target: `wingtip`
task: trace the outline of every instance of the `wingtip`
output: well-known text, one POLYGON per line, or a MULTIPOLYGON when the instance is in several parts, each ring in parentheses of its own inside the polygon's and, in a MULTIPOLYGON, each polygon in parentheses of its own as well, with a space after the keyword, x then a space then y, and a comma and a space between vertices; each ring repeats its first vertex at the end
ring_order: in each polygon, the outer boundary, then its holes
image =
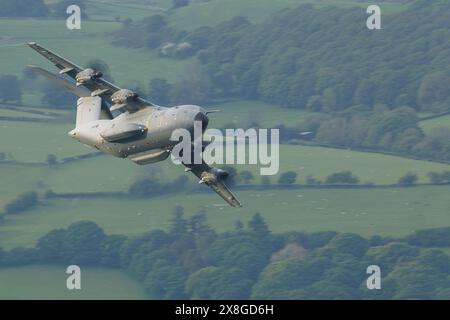
POLYGON ((233 199, 236 201, 233 201, 232 206, 236 208, 240 208, 243 207, 243 206, 240 201, 237 200, 237 199, 233 199))

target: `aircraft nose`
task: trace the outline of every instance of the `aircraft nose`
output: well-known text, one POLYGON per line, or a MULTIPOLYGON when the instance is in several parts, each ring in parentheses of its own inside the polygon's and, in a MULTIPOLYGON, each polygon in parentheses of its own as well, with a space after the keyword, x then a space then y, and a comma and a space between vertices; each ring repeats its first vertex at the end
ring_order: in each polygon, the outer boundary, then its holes
POLYGON ((205 130, 207 128, 209 121, 209 119, 206 113, 199 111, 194 117, 194 121, 201 121, 203 130, 205 130))

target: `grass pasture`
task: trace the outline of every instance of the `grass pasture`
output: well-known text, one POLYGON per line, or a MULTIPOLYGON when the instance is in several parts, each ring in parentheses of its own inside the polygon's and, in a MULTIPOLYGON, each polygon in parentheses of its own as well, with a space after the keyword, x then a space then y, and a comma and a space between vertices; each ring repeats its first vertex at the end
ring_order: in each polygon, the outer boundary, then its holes
POLYGON ((450 115, 446 115, 444 116, 422 121, 421 120, 420 125, 421 127, 425 133, 430 133, 434 128, 446 126, 444 127, 450 127, 450 115))
POLYGON ((55 72, 56 68, 39 55, 25 45, 28 41, 35 41, 67 58, 77 64, 82 65, 94 58, 100 58, 110 65, 111 72, 118 85, 140 86, 146 89, 151 78, 163 77, 172 82, 181 74, 189 60, 179 61, 171 59, 160 58, 155 51, 150 51, 146 49, 130 49, 111 45, 112 37, 108 34, 122 26, 119 22, 87 21, 83 22, 81 30, 68 30, 65 25, 65 20, 36 20, 0 19, 0 29, 7 40, 0 40, 0 69, 2 74, 12 74, 20 76, 26 64, 34 64, 55 72), (13 56, 15 63, 10 63, 13 56))
POLYGON ((95 267, 85 267, 81 266, 81 290, 68 290, 66 287, 66 280, 68 276, 65 272, 66 266, 42 265, 34 265, 32 266, 26 266, 10 268, 0 268, 0 300, 21 299, 33 300, 48 299, 56 300, 67 299, 146 299, 143 288, 123 271, 111 269, 95 267))
MULTIPOLYGON (((310 175, 324 182, 329 175, 340 171, 350 171, 354 174, 359 177, 361 184, 369 183, 378 184, 393 184, 397 183, 399 178, 409 172, 417 174, 419 183, 429 183, 428 172, 439 172, 450 170, 450 165, 420 160, 409 159, 401 157, 375 153, 362 152, 343 149, 295 145, 280 145, 280 157, 279 170, 278 174, 269 177, 272 183, 276 183, 281 174, 287 171, 293 171, 298 174, 297 179, 297 183, 306 183, 305 178, 310 175)), ((268 166, 259 165, 234 165, 238 171, 247 170, 251 171, 257 179, 253 183, 259 183, 260 169, 268 166)), ((236 153, 246 151, 239 151, 245 147, 240 144, 236 153)))
POLYGON ((45 160, 48 154, 54 154, 59 157, 71 156, 85 153, 91 151, 86 147, 78 143, 68 136, 67 133, 74 128, 74 124, 62 123, 36 123, 12 121, 0 121, 0 143, 2 152, 11 153, 15 159, 22 161, 37 161, 41 162, 45 160))
MULTIPOLYGON (((151 172, 160 171, 162 178, 170 181, 180 175, 184 174, 183 168, 175 165, 169 160, 160 163, 144 166, 138 166, 127 160, 106 156, 99 156, 53 167, 44 166, 38 167, 28 167, 5 164, 0 165, 0 172, 4 173, 5 182, 11 174, 12 184, 20 189, 34 188, 40 180, 42 188, 60 192, 126 191, 131 184, 138 176, 143 177, 151 172), (19 175, 25 176, 26 180, 16 180, 19 175), (27 185, 21 182, 27 180, 27 185)), ((400 177, 408 172, 412 172, 417 174, 421 183, 428 182, 428 172, 432 171, 437 172, 448 171, 450 166, 443 164, 402 158, 400 157, 338 149, 292 145, 280 145, 280 165, 278 174, 269 178, 274 184, 281 173, 288 171, 294 171, 298 173, 297 183, 304 183, 307 175, 313 175, 316 179, 324 180, 328 175, 340 171, 349 170, 359 177, 361 183, 394 184, 400 177)), ((53 141, 50 134, 47 140, 44 135, 39 135, 37 140, 24 145, 12 145, 4 150, 15 155, 21 155, 23 160, 31 160, 25 156, 31 154, 36 161, 44 161, 47 154, 52 153, 63 156, 69 156, 90 150, 76 141, 69 141, 65 142, 55 134, 55 142, 42 144, 39 139, 46 141, 53 141)), ((256 176, 254 183, 259 183, 261 165, 236 165, 237 171, 250 170, 256 176)))
POLYGON ((427 174, 431 171, 437 171, 437 172, 449 170, 449 165, 425 161, 402 158, 402 157, 386 155, 375 153, 360 152, 342 149, 336 149, 317 147, 295 146, 281 146, 281 162, 280 171, 292 170, 298 172, 300 176, 300 183, 309 174, 323 180, 330 174, 340 171, 349 170, 360 178, 360 183, 371 182, 377 184, 392 184, 397 182, 399 178, 408 172, 416 173, 419 179, 418 181, 423 183, 428 182, 427 174))
POLYGON ((154 0, 149 4, 147 4, 143 1, 125 1, 127 2, 116 0, 88 0, 86 3, 86 13, 89 17, 89 19, 96 20, 116 20, 116 18, 125 19, 130 18, 136 21, 154 14, 164 14, 172 2, 168 0, 154 0))
MULTIPOLYGON (((303 183, 306 176, 310 174, 322 180, 332 173, 344 170, 350 170, 360 177, 362 183, 369 182, 380 184, 391 184, 397 182, 398 178, 408 172, 413 172, 419 175, 419 182, 428 182, 427 173, 431 171, 445 171, 450 169, 448 165, 430 162, 407 159, 401 157, 339 149, 290 145, 280 145, 280 172, 292 170, 299 174, 299 182, 303 183)), ((54 154, 60 159, 66 157, 92 152, 92 150, 69 137, 66 133, 73 129, 74 124, 67 120, 75 118, 74 110, 57 112, 65 119, 63 122, 56 120, 45 124, 28 122, 0 121, 0 143, 2 152, 10 153, 19 161, 44 162, 48 154, 54 154)), ((253 121, 259 122, 262 127, 271 127, 281 123, 288 123, 294 125, 303 120, 308 113, 288 109, 276 108, 269 104, 251 101, 235 101, 206 107, 222 111, 210 115, 210 128, 219 128, 229 123, 234 123, 244 128, 253 121)), ((106 176, 109 185, 114 176, 128 186, 130 179, 125 177, 136 177, 138 167, 127 161, 110 157, 100 157, 84 160, 59 168, 43 171, 48 181, 67 181, 71 176, 76 175, 83 178, 79 181, 94 181, 89 177, 94 177, 99 181, 105 181, 106 176), (92 172, 96 164, 100 165, 103 169, 92 172)), ((155 167, 164 171, 169 178, 178 176, 182 170, 174 169, 169 160, 154 166, 140 167, 140 172, 145 171, 149 167, 155 167)), ((247 169, 257 174, 259 170, 259 166, 238 166, 239 170, 247 169)), ((59 190, 59 184, 49 183, 49 187, 59 190)), ((118 190, 114 187, 107 190, 118 190)), ((96 186, 103 187, 100 182, 96 186)), ((278 178, 274 176, 273 181, 278 178)))
POLYGON ((53 118, 50 117, 45 115, 38 114, 34 114, 24 111, 12 109, 8 109, 2 108, 0 106, 0 117, 23 117, 37 119, 45 119, 49 120, 53 118))
POLYGON ((81 199, 66 199, 45 201, 45 205, 21 214, 10 217, 0 228, 0 246, 7 248, 18 246, 33 246, 39 237, 56 228, 66 227, 71 223, 82 220, 94 221, 111 234, 120 234, 135 235, 154 229, 167 229, 171 211, 175 205, 183 205, 188 216, 202 209, 206 210, 209 224, 219 231, 231 230, 238 219, 246 223, 254 213, 259 211, 274 232, 282 232, 292 230, 301 230, 309 232, 328 230, 359 233, 365 236, 370 236, 376 234, 395 237, 400 237, 415 230, 450 225, 450 205, 447 198, 450 187, 424 186, 422 187, 375 189, 316 189, 281 190, 269 189, 261 191, 239 191, 238 195, 245 207, 237 209, 226 206, 220 199, 211 193, 182 193, 146 199, 115 198, 81 199))
POLYGON ((252 101, 240 100, 223 103, 214 104, 210 106, 205 106, 207 109, 220 110, 220 113, 214 113, 209 116, 210 120, 209 127, 220 128, 228 124, 233 124, 243 128, 248 128, 255 122, 262 127, 267 128, 275 127, 277 125, 283 124, 287 126, 294 126, 299 124, 308 116, 312 114, 305 111, 280 107, 275 105, 259 101, 252 101))
MULTIPOLYGON (((161 172, 161 179, 169 181, 184 173, 183 168, 174 165, 170 160, 146 166, 138 166, 127 160, 106 156, 101 156, 52 167, 46 165, 28 166, 0 163, 0 172, 3 184, 0 188, 0 204, 4 205, 18 194, 32 190, 52 190, 59 193, 82 192, 125 192, 137 177, 142 177, 153 172, 161 172)), ((297 183, 304 183, 307 174, 323 181, 329 175, 338 171, 349 170, 359 177, 361 183, 390 184, 396 183, 400 177, 408 172, 416 173, 421 183, 428 182, 427 174, 431 171, 437 172, 448 171, 450 166, 433 162, 408 159, 401 157, 339 149, 293 145, 280 145, 280 157, 279 174, 269 177, 274 184, 282 172, 294 171, 298 174, 297 183)), ((26 122, 0 121, 0 138, 1 152, 12 154, 15 159, 24 162, 45 162, 47 154, 54 154, 60 159, 66 157, 92 152, 93 150, 70 138, 66 133, 73 128, 73 124, 54 122, 44 124, 26 122)), ((256 178, 253 183, 260 183, 260 165, 236 165, 237 171, 250 170, 256 178)), ((218 119, 224 120, 227 116, 227 111, 213 115, 218 119)), ((216 126, 213 119, 211 126, 216 126)))

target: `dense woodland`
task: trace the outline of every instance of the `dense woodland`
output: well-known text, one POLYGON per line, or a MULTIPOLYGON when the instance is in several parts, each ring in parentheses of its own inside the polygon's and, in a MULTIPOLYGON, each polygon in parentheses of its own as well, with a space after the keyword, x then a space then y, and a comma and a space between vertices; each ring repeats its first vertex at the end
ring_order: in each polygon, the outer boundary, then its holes
MULTIPOLYGON (((313 141, 323 144, 354 148, 366 148, 392 152, 436 160, 450 161, 450 129, 446 127, 438 128, 426 136, 419 127, 418 112, 439 113, 450 112, 450 42, 450 23, 445 13, 450 13, 450 4, 445 1, 419 1, 402 13, 384 15, 382 31, 371 31, 364 27, 360 8, 347 9, 332 7, 318 9, 310 5, 303 5, 293 10, 285 10, 274 15, 262 24, 252 24, 244 18, 238 17, 213 27, 202 27, 188 33, 169 26, 164 16, 156 15, 124 28, 116 33, 115 44, 133 47, 159 48, 161 55, 177 59, 195 56, 200 63, 189 70, 190 78, 171 85, 164 79, 152 79, 149 92, 155 100, 164 103, 187 101, 202 103, 217 99, 256 99, 283 106, 317 113, 292 130, 284 130, 284 142, 297 138, 299 130, 312 132, 313 141), (138 33, 138 38, 129 36, 138 33)), ((286 129, 281 122, 279 127, 286 129)))
POLYGON ((425 134, 419 126, 419 119, 416 112, 412 109, 407 107, 401 107, 391 110, 383 106, 378 108, 371 115, 349 114, 333 116, 321 114, 309 117, 300 125, 298 129, 312 132, 313 141, 324 144, 359 149, 370 149, 393 152, 399 154, 410 155, 425 159, 435 160, 450 161, 450 126, 435 127, 430 133, 425 134))
POLYGON ((162 15, 152 16, 134 24, 126 26, 115 34, 117 44, 132 47, 161 48, 161 53, 178 59, 196 54, 212 84, 210 95, 215 98, 219 97, 228 99, 232 97, 258 99, 292 108, 331 112, 352 108, 365 111, 380 103, 391 108, 407 106, 416 110, 438 112, 449 111, 450 94, 447 89, 450 83, 450 74, 446 69, 449 64, 449 22, 445 13, 450 11, 450 4, 446 1, 418 1, 407 10, 401 13, 385 15, 383 21, 383 30, 378 32, 367 29, 361 22, 365 21, 360 8, 353 9, 332 7, 318 9, 311 5, 302 5, 295 9, 287 9, 275 14, 262 24, 252 24, 244 18, 238 17, 213 27, 202 27, 190 32, 174 29, 168 25, 167 18, 162 15))
POLYGON ((144 286, 149 298, 156 299, 392 299, 450 299, 449 280, 450 266, 448 254, 435 248, 450 246, 450 228, 443 228, 418 231, 401 239, 394 239, 375 236, 367 239, 353 233, 318 232, 309 234, 297 231, 273 235, 260 215, 256 213, 246 226, 237 220, 234 231, 218 233, 208 226, 204 213, 199 212, 186 219, 182 207, 176 207, 173 212, 168 231, 156 230, 134 237, 120 235, 107 235, 93 222, 83 221, 72 224, 68 228, 54 230, 39 239, 35 248, 17 248, 7 251, 0 249, 0 266, 15 266, 39 263, 50 263, 63 265, 100 266, 125 269, 144 286), (366 284, 369 275, 365 272, 369 265, 380 265, 382 276, 382 290, 368 290, 366 284))
POLYGON ((47 17, 49 14, 49 8, 45 4, 43 0, 0 0, 0 17, 34 17, 38 18, 47 17))
POLYGON ((406 106, 422 111, 440 112, 449 110, 449 74, 447 70, 449 63, 449 22, 444 12, 450 12, 450 3, 441 1, 423 1, 417 3, 407 11, 392 15, 384 15, 382 31, 372 31, 361 25, 361 9, 340 9, 332 7, 320 10, 308 5, 278 13, 261 25, 251 25, 244 19, 237 18, 202 33, 209 36, 203 38, 197 29, 196 40, 199 59, 205 67, 219 94, 259 99, 293 108, 308 109, 313 111, 334 112, 353 107, 354 111, 371 109, 379 103, 391 108, 406 106))

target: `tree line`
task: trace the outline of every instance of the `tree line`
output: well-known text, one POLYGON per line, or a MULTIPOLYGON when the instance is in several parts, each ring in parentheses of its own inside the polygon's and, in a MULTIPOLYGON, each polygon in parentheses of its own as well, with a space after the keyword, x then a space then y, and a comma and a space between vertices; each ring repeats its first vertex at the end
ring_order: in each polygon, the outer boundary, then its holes
POLYGON ((450 75, 448 71, 450 46, 446 40, 449 36, 449 22, 444 13, 450 12, 450 4, 445 1, 429 1, 419 0, 401 12, 387 15, 383 20, 383 32, 376 32, 366 29, 364 22, 366 12, 360 8, 318 7, 309 4, 280 11, 260 24, 253 24, 244 18, 238 17, 211 27, 204 26, 190 32, 176 29, 170 26, 165 15, 155 15, 127 26, 115 33, 115 44, 131 47, 146 47, 159 50, 161 55, 179 59, 194 56, 200 61, 203 75, 211 85, 207 93, 209 99, 237 98, 256 99, 288 107, 313 111, 334 112, 350 108, 357 109, 372 108, 377 104, 383 104, 390 108, 407 106, 416 110, 431 112, 441 112, 449 110, 450 100, 450 75))
POLYGON ((444 125, 433 128, 429 133, 425 134, 420 126, 419 119, 416 112, 410 108, 404 107, 391 110, 382 105, 378 105, 375 111, 364 113, 353 113, 352 111, 330 115, 320 114, 309 116, 296 128, 285 129, 281 130, 281 137, 284 142, 291 140, 299 140, 298 131, 310 131, 310 140, 319 144, 339 146, 354 149, 368 149, 392 152, 431 160, 450 161, 450 127, 444 125))
POLYGON ((447 280, 450 268, 449 256, 437 248, 450 246, 450 228, 429 229, 417 231, 405 237, 396 239, 387 237, 373 236, 367 239, 357 234, 328 231, 309 233, 294 231, 273 234, 260 214, 255 214, 247 224, 237 220, 234 230, 218 233, 208 225, 204 212, 198 212, 186 218, 183 207, 175 207, 167 230, 154 230, 138 236, 108 235, 94 222, 86 221, 77 222, 64 229, 56 229, 41 237, 34 248, 16 248, 9 250, 0 250, 0 266, 14 266, 38 263, 87 266, 92 265, 124 269, 143 285, 149 298, 156 299, 388 299, 450 299, 450 287, 447 280), (376 264, 382 269, 382 290, 368 290, 366 284, 366 267, 376 264))

